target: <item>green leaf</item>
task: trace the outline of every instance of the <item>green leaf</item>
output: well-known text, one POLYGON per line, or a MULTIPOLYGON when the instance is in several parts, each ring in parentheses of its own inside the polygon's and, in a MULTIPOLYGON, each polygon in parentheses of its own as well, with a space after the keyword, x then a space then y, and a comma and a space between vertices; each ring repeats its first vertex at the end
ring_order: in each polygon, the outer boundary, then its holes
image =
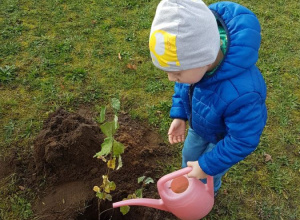
POLYGON ((114 117, 114 121, 115 125, 114 123, 114 129, 117 130, 119 128, 118 117, 116 114, 114 117))
POLYGON ((106 184, 104 187, 104 192, 106 193, 110 193, 111 190, 110 189, 109 184, 106 184))
POLYGON ((105 194, 105 199, 110 200, 108 201, 112 201, 112 196, 109 194, 105 194))
POLYGON ((120 109, 120 101, 116 98, 112 98, 111 103, 112 101, 112 106, 115 112, 118 112, 120 109))
POLYGON ((111 191, 115 190, 116 188, 116 184, 112 181, 110 182, 109 183, 109 187, 111 191))
POLYGON ((107 122, 103 124, 100 127, 102 132, 108 137, 113 137, 113 136, 115 132, 115 126, 114 122, 107 122))
POLYGON ((138 178, 138 183, 144 182, 143 181, 146 177, 147 176, 142 176, 138 178))
POLYGON ((109 137, 105 138, 103 143, 101 145, 101 151, 97 153, 96 154, 94 157, 104 156, 108 155, 111 151, 112 150, 113 138, 109 137))
POLYGON ((154 180, 150 177, 148 177, 144 182, 144 184, 147 184, 154 183, 154 180))
POLYGON ((98 193, 96 193, 96 197, 98 197, 100 199, 104 199, 104 193, 100 192, 98 193))
POLYGON ((124 215, 125 215, 129 212, 130 208, 129 206, 124 206, 120 207, 120 212, 124 215))
POLYGON ((99 122, 102 123, 106 120, 105 119, 106 107, 104 106, 102 106, 100 110, 100 115, 99 122))
POLYGON ((123 165, 121 155, 119 155, 118 160, 118 166, 116 170, 119 170, 123 165))
POLYGON ((141 187, 139 190, 138 188, 135 192, 135 193, 138 198, 142 198, 142 193, 143 189, 141 187))
POLYGON ((121 143, 115 140, 113 142, 113 156, 117 157, 123 153, 124 153, 124 145, 121 143))

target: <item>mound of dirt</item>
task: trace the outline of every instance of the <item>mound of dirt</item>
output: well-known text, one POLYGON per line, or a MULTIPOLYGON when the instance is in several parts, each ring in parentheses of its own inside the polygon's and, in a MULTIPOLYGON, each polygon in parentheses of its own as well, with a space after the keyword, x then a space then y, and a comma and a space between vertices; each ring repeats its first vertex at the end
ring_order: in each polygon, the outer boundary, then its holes
MULTIPOLYGON (((74 113, 70 113, 62 109, 59 109, 51 115, 45 123, 40 133, 37 137, 34 144, 34 158, 37 176, 36 180, 38 183, 45 182, 45 187, 39 194, 33 208, 36 219, 47 220, 59 219, 97 220, 99 212, 98 207, 98 202, 92 189, 96 185, 101 185, 102 181, 102 175, 106 173, 106 163, 92 157, 101 149, 101 144, 104 138, 97 124, 92 120, 84 116, 74 113)), ((138 177, 145 176, 153 178, 156 182, 163 174, 161 166, 172 153, 169 146, 165 144, 158 134, 153 131, 148 127, 140 122, 134 121, 126 114, 120 114, 119 119, 120 127, 116 136, 116 139, 124 144, 126 148, 122 156, 123 162, 123 166, 120 170, 111 172, 109 176, 110 180, 116 183, 116 190, 111 193, 114 202, 119 201, 126 197, 137 189, 141 187, 137 182, 138 177)), ((143 219, 178 219, 172 215, 166 212, 144 207, 131 207, 131 211, 127 215, 123 216, 118 209, 113 210, 109 210, 101 215, 101 220, 112 219, 124 220, 143 219)), ((151 184, 146 186, 143 192, 143 197, 154 198, 158 198, 156 184, 151 184)), ((111 202, 103 202, 100 204, 101 212, 112 207, 111 202)))
POLYGON ((99 164, 97 160, 93 160, 93 156, 98 152, 103 141, 103 136, 99 127, 96 123, 77 114, 73 113, 69 113, 62 109, 60 109, 50 115, 48 119, 44 124, 43 129, 37 137, 34 144, 34 157, 38 174, 42 174, 47 177, 47 180, 49 184, 75 180, 79 178, 85 177, 89 169, 95 168, 99 164))

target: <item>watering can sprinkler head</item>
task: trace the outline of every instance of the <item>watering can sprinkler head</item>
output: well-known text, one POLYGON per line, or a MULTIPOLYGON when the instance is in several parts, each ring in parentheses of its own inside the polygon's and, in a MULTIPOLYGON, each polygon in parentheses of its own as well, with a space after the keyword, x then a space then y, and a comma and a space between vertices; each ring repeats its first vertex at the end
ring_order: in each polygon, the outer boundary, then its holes
POLYGON ((208 214, 212 208, 214 203, 214 196, 213 177, 208 175, 207 180, 207 184, 201 183, 203 182, 199 180, 194 178, 188 178, 186 174, 190 172, 193 169, 191 167, 187 167, 166 175, 160 178, 157 184, 158 191, 161 199, 146 199, 148 198, 134 199, 126 200, 114 203, 113 204, 113 208, 124 206, 145 206, 167 211, 172 213, 179 218, 185 220, 196 220, 202 218, 208 214))

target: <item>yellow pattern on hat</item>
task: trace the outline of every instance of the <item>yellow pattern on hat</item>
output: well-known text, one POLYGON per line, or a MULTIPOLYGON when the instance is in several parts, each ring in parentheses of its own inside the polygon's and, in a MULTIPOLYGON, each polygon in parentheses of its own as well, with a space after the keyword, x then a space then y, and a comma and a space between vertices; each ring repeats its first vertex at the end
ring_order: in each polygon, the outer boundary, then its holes
POLYGON ((155 30, 151 35, 149 42, 149 46, 150 50, 152 53, 156 58, 158 62, 161 67, 167 67, 171 66, 167 63, 175 62, 176 66, 180 66, 180 64, 177 55, 176 39, 176 35, 174 35, 162 30, 155 30), (164 53, 162 54, 157 53, 156 49, 154 48, 159 45, 164 45, 164 53), (157 38, 155 34, 159 33, 164 36, 163 37, 163 42, 157 42, 161 40, 161 38, 157 38))

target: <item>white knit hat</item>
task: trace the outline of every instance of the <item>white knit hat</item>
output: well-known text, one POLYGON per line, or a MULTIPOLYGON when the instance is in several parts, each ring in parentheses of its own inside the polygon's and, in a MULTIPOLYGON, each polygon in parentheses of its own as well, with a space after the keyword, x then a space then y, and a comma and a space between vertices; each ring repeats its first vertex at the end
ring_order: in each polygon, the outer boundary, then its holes
POLYGON ((158 5, 151 29, 149 41, 150 53, 155 66, 165 71, 178 71, 201 67, 211 64, 215 61, 220 48, 220 38, 216 19, 210 10, 202 0, 162 0, 158 5))

